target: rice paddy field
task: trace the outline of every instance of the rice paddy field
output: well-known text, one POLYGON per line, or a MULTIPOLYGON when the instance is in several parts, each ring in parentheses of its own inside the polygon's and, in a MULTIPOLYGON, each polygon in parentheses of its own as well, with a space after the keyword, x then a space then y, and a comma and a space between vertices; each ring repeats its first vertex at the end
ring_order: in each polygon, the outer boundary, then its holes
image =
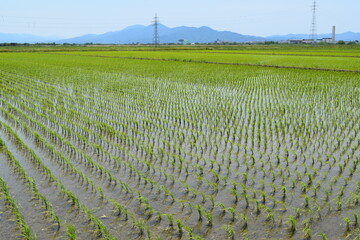
POLYGON ((0 239, 243 239, 360 239, 359 206, 360 180, 360 50, 358 46, 271 46, 203 47, 163 47, 158 48, 114 46, 26 47, 0 48, 0 239))

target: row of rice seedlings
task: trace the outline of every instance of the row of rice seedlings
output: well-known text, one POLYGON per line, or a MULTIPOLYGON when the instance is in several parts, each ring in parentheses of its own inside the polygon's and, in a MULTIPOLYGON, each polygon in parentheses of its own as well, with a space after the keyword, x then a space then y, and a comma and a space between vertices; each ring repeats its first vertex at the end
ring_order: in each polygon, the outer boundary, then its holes
POLYGON ((28 186, 34 195, 34 198, 38 200, 43 206, 45 210, 46 215, 48 215, 54 223, 55 224, 56 224, 59 230, 61 221, 60 220, 56 213, 54 211, 51 203, 49 202, 48 201, 44 195, 40 193, 37 187, 36 183, 33 178, 29 177, 28 175, 21 165, 15 158, 9 150, 3 140, 0 137, 0 145, 7 158, 8 161, 14 169, 14 170, 28 186))
MULTIPOLYGON (((38 121, 35 122, 34 120, 28 119, 26 115, 22 113, 21 112, 21 116, 33 126, 43 132, 47 134, 53 140, 57 142, 59 145, 63 145, 65 149, 73 155, 77 156, 79 159, 84 160, 87 167, 89 167, 95 171, 99 171, 100 175, 102 175, 106 176, 110 178, 110 182, 114 179, 110 172, 105 170, 104 169, 101 165, 96 164, 92 159, 82 153, 82 151, 72 146, 70 142, 65 140, 58 134, 54 131, 50 129, 47 128, 38 121)), ((34 114, 30 108, 20 103, 20 106, 24 109, 25 109, 31 113, 34 114)), ((18 110, 17 110, 6 103, 3 104, 7 106, 10 112, 11 111, 17 111, 19 114, 18 110)), ((122 184, 119 185, 123 185, 123 182, 122 184)), ((44 117, 46 116, 41 116, 44 117)))
MULTIPOLYGON (((35 138, 38 142, 38 144, 40 144, 52 150, 51 154, 57 155, 58 158, 60 156, 61 161, 62 160, 67 160, 66 157, 56 150, 49 144, 37 134, 33 133, 35 137, 35 138)), ((86 175, 81 174, 81 172, 75 167, 68 162, 67 163, 69 164, 67 169, 69 169, 69 165, 70 165, 70 169, 74 172, 79 176, 85 176, 86 178, 86 175)), ((134 222, 133 224, 137 226, 139 225, 135 219, 133 214, 127 210, 126 210, 127 214, 131 216, 131 218, 134 222)), ((102 196, 104 198, 111 203, 115 204, 115 201, 110 198, 102 196)), ((147 208, 148 211, 153 212, 154 212, 154 210, 150 205, 146 204, 147 208)), ((97 187, 95 187, 95 191, 96 190, 102 194, 103 194, 103 192, 101 188, 97 187)), ((31 130, 27 129, 27 126, 20 123, 20 124, 17 125, 23 125, 22 127, 28 131, 29 132, 31 132, 31 130)), ((93 182, 87 178, 86 182, 90 182, 90 185, 94 186, 93 182)), ((119 208, 119 204, 117 202, 116 207, 119 208)), ((143 200, 147 198, 141 197, 141 195, 140 196, 143 200)), ((125 210, 127 208, 125 207, 121 207, 125 210)), ((141 193, 137 192, 138 196, 141 193)), ((11 109, 15 110, 14 108, 11 109)), ((141 233, 143 233, 142 230, 141 233)), ((150 232, 152 231, 147 231, 150 232)))
MULTIPOLYGON (((55 134, 56 134, 56 133, 55 132, 55 134)), ((146 179, 145 180, 146 182, 146 179)))
MULTIPOLYGON (((51 131, 51 130, 44 126, 39 122, 37 122, 20 112, 14 108, 8 105, 8 109, 13 112, 15 111, 19 114, 32 126, 41 127, 42 132, 46 133, 50 132, 56 141, 59 145, 63 145, 68 147, 77 158, 84 159, 90 161, 90 165, 91 169, 100 172, 100 176, 104 176, 108 177, 111 184, 118 185, 118 180, 114 177, 113 177, 109 171, 105 169, 100 165, 95 164, 91 159, 82 152, 74 147, 55 132, 51 131)), ((94 183, 85 175, 80 172, 64 155, 57 150, 50 144, 45 141, 39 134, 34 134, 36 142, 49 150, 51 154, 56 155, 65 166, 77 175, 79 175, 81 179, 92 186, 92 189, 99 190, 94 187, 94 183)), ((120 185, 129 193, 133 193, 130 187, 128 187, 126 183, 120 182, 120 185)), ((28 129, 26 125, 23 125, 24 129, 28 129)), ((28 131, 31 132, 31 130, 28 131)))
MULTIPOLYGON (((146 179, 145 177, 145 181, 148 181, 146 179)), ((56 134, 55 132, 54 134, 56 134)), ((60 142, 61 142, 61 141, 60 140, 60 142)), ((100 147, 101 147, 101 146, 100 145, 100 147)))
POLYGON ((79 200, 71 191, 67 190, 61 182, 51 173, 50 169, 45 166, 41 160, 35 153, 33 150, 28 147, 10 127, 4 123, 0 122, 0 129, 5 129, 10 138, 13 138, 18 146, 29 154, 31 159, 30 159, 41 172, 46 174, 46 175, 52 183, 54 183, 59 187, 61 192, 67 197, 69 201, 71 201, 72 205, 78 208, 88 217, 90 222, 94 224, 95 230, 95 235, 102 236, 109 239, 115 239, 108 231, 106 227, 98 218, 94 217, 89 209, 85 205, 81 204, 79 200))
POLYGON ((284 189, 284 188, 283 187, 283 189, 284 189))
MULTIPOLYGON (((105 199, 113 204, 118 210, 119 211, 118 214, 124 213, 125 215, 125 217, 126 221, 129 217, 132 221, 134 226, 136 226, 139 228, 141 236, 144 232, 142 225, 138 222, 140 221, 140 222, 142 221, 141 218, 138 220, 136 220, 133 214, 127 210, 127 208, 121 205, 114 200, 109 198, 105 198, 105 199)), ((143 199, 139 202, 142 203, 147 199, 143 197, 142 198, 139 192, 137 192, 139 196, 138 199, 143 199)), ((183 228, 187 228, 181 221, 180 219, 176 219, 177 222, 183 226, 183 228)), ((149 230, 147 226, 145 227, 147 230, 148 236, 153 236, 149 234, 152 232, 149 230)), ((147 209, 152 211, 151 212, 155 211, 148 205, 148 204, 146 205, 152 209, 147 209)), ((193 234, 192 234, 195 238, 197 236, 193 234)), ((178 231, 181 231, 182 233, 182 229, 178 231)), ((198 235, 197 238, 199 238, 198 235)))
MULTIPOLYGON (((101 147, 101 146, 100 145, 100 147, 101 147)), ((146 181, 146 180, 145 179, 145 181, 146 181)))
POLYGON ((11 208, 12 213, 15 215, 17 225, 21 232, 21 237, 28 240, 37 239, 36 235, 32 234, 31 230, 27 224, 26 223, 22 215, 19 210, 19 208, 15 200, 10 194, 9 189, 5 181, 0 177, 0 196, 5 200, 6 204, 9 208, 11 208))

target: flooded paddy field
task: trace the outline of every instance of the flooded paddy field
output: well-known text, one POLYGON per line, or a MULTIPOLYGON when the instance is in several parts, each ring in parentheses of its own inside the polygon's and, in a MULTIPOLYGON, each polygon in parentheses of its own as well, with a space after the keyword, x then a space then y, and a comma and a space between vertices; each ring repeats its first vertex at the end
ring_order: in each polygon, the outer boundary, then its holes
POLYGON ((279 51, 280 58, 269 58, 266 49, 239 54, 240 50, 232 51, 186 50, 185 54, 178 50, 106 51, 82 52, 78 48, 73 52, 0 52, 0 237, 6 239, 355 239, 359 237, 360 149, 360 76, 353 60, 359 53, 349 52, 353 57, 336 56, 331 50, 306 55, 306 62, 292 60, 296 54, 305 58, 301 52, 289 51, 288 63, 285 50, 279 51), (318 58, 323 58, 321 66, 315 64, 318 58), (283 60, 285 68, 278 68, 283 60), (249 65, 245 65, 248 54, 249 58, 249 65))

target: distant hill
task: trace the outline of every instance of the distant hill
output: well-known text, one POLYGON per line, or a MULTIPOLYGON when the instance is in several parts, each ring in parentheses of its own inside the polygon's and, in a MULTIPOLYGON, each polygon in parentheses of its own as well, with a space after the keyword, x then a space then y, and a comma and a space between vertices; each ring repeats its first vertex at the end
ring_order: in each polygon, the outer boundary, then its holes
MULTIPOLYGON (((49 43, 54 42, 60 44, 67 43, 86 44, 84 43, 115 44, 127 44, 138 43, 145 44, 153 42, 153 26, 136 25, 130 26, 119 31, 109 32, 102 34, 89 34, 73 38, 63 39, 56 37, 42 37, 25 34, 8 34, 0 33, 0 43, 49 43)), ((184 26, 172 28, 159 24, 159 37, 161 43, 178 43, 181 38, 191 43, 211 43, 216 41, 239 42, 239 43, 248 42, 282 41, 290 39, 305 39, 309 38, 309 34, 299 34, 277 35, 265 37, 250 36, 228 31, 218 31, 205 26, 201 27, 188 27, 184 26)), ((336 40, 353 41, 357 40, 360 41, 360 33, 347 32, 336 35, 336 40)), ((331 34, 319 34, 317 38, 327 38, 331 37, 331 34)))
MULTIPOLYGON (((193 43, 205 43, 214 42, 217 40, 233 42, 265 41, 265 39, 261 37, 243 35, 228 31, 217 31, 208 27, 187 27, 185 26, 172 28, 159 24, 159 37, 161 43, 178 43, 179 39, 183 39, 193 43)), ((126 28, 122 30, 98 35, 88 35, 57 41, 57 43, 90 43, 113 44, 143 43, 144 44, 153 42, 153 33, 154 29, 152 25, 147 26, 139 25, 135 25, 126 28)))
MULTIPOLYGON (((266 39, 274 41, 282 41, 290 39, 307 39, 309 38, 309 34, 290 34, 286 35, 277 35, 266 37, 266 39)), ((360 41, 360 33, 348 32, 344 32, 346 33, 341 33, 336 35, 336 40, 352 41, 356 41, 356 40, 360 41)), ((317 37, 318 39, 327 38, 331 38, 332 35, 330 34, 318 34, 317 37)))
POLYGON ((46 37, 36 36, 28 34, 14 34, 0 33, 0 43, 32 43, 30 44, 37 43, 45 43, 54 42, 57 40, 62 39, 58 37, 46 37))

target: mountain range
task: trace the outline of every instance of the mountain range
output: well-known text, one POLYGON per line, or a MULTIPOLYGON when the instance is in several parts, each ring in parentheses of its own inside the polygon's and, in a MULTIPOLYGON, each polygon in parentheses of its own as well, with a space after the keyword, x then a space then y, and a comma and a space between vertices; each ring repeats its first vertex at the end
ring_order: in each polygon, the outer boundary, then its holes
MULTIPOLYGON (((181 39, 185 40, 192 43, 206 43, 213 42, 217 40, 224 40, 232 42, 264 41, 265 39, 261 37, 251 36, 244 35, 228 31, 217 31, 205 26, 197 28, 195 27, 188 27, 184 26, 180 27, 170 28, 165 25, 159 24, 158 28, 160 43, 177 43, 181 39)), ((152 43, 153 41, 154 27, 151 25, 147 26, 139 25, 133 25, 135 26, 128 27, 122 30, 98 35, 86 35, 74 38, 57 41, 59 43, 86 43, 93 42, 91 43, 111 44, 109 43, 118 44, 143 43, 152 43)))
MULTIPOLYGON (((4 42, 29 43, 45 43, 54 42, 59 44, 68 43, 83 44, 87 43, 102 44, 128 44, 139 43, 144 44, 153 42, 153 35, 154 29, 153 25, 146 26, 142 25, 136 25, 125 28, 119 31, 109 32, 102 34, 89 34, 73 38, 66 39, 62 39, 58 37, 41 37, 24 34, 8 34, 0 33, 0 43, 4 42)), ((307 34, 299 34, 277 35, 266 37, 250 36, 228 31, 218 31, 205 26, 197 28, 184 26, 180 27, 170 28, 164 25, 159 24, 158 28, 160 43, 178 43, 180 39, 184 40, 191 43, 209 43, 217 41, 238 42, 240 43, 247 42, 282 41, 290 39, 305 39, 310 36, 307 34)), ((346 32, 336 35, 337 40, 351 41, 360 40, 360 33, 346 32)), ((320 34, 317 38, 326 38, 331 37, 331 34, 320 34)))

